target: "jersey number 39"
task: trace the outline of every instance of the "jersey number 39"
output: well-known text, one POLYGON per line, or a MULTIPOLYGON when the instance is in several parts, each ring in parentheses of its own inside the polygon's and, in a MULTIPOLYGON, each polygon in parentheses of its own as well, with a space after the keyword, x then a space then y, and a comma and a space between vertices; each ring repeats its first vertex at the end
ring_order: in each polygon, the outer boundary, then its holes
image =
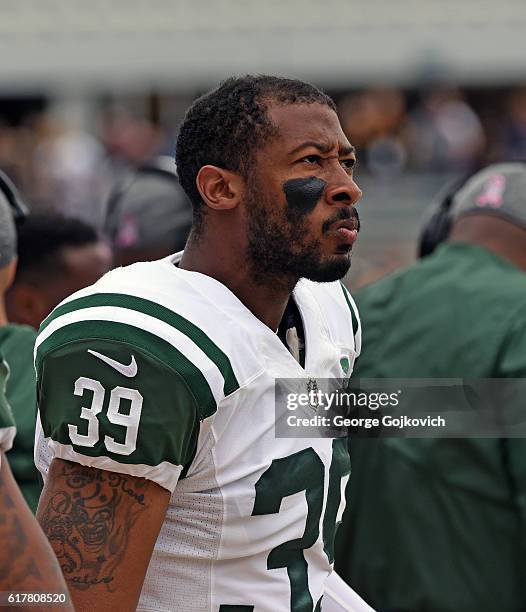
MULTIPOLYGON (((111 390, 106 417, 111 424, 125 427, 125 437, 124 442, 119 442, 109 435, 104 435, 104 445, 109 452, 124 455, 129 455, 135 451, 143 402, 143 397, 138 390, 119 386, 111 390), (127 400, 129 411, 125 413, 120 412, 122 400, 127 400)), ((72 443, 79 446, 92 447, 100 441, 98 415, 102 412, 105 398, 105 389, 99 381, 85 377, 80 377, 75 381, 74 392, 76 396, 84 397, 86 391, 92 392, 92 401, 89 407, 82 406, 80 418, 87 420, 87 432, 83 434, 76 425, 68 424, 69 437, 72 443)))

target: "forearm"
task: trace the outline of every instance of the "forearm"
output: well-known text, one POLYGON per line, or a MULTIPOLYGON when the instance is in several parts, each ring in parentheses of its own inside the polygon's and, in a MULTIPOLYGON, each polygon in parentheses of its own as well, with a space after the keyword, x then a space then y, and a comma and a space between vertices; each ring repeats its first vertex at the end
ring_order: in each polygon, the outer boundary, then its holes
MULTIPOLYGON (((0 591, 9 591, 43 593, 54 595, 65 594, 68 602, 70 598, 59 566, 52 549, 40 529, 16 484, 10 470, 8 463, 4 455, 1 462, 0 480, 0 591)), ((61 606, 46 605, 40 606, 30 606, 35 610, 61 610, 65 612, 73 609, 69 603, 61 606)))
POLYGON ((77 611, 89 610, 93 611, 115 609, 123 612, 136 609, 143 581, 169 498, 169 493, 154 483, 143 479, 82 466, 77 464, 55 459, 51 466, 47 484, 40 500, 37 517, 56 554, 69 587, 77 611))

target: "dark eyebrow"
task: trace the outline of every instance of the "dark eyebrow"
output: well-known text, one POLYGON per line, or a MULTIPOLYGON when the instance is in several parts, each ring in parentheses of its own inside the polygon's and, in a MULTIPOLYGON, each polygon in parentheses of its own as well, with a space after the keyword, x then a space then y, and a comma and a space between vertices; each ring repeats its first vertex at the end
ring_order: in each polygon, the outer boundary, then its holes
POLYGON ((352 145, 346 145, 342 147, 341 147, 339 151, 339 155, 345 156, 348 155, 355 154, 356 150, 354 146, 352 145))
MULTIPOLYGON (((290 151, 290 155, 294 155, 303 149, 309 147, 313 147, 320 151, 321 153, 325 154, 329 153, 332 147, 322 143, 315 141, 306 141, 290 151)), ((353 154, 355 153, 355 147, 351 145, 345 145, 339 148, 339 155, 343 156, 353 154)))

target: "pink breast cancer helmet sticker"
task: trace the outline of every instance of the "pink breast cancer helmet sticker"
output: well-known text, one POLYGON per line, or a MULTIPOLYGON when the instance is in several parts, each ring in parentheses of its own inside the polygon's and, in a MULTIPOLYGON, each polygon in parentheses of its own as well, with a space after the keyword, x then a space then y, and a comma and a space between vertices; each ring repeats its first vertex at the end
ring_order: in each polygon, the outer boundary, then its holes
POLYGON ((477 206, 482 207, 488 206, 494 208, 499 208, 503 203, 503 196, 506 185, 506 179, 504 175, 500 174, 490 176, 486 182, 481 193, 479 195, 476 200, 477 206))

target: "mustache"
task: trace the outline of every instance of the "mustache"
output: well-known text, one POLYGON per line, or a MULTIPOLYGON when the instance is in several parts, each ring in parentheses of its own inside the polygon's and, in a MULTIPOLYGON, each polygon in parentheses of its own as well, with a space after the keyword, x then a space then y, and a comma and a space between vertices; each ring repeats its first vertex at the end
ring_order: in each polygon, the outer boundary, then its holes
POLYGON ((360 220, 359 215, 356 209, 352 205, 352 207, 341 208, 331 217, 323 223, 322 228, 323 233, 329 231, 332 225, 340 221, 347 220, 353 220, 354 229, 356 229, 359 233, 360 229, 360 220))

